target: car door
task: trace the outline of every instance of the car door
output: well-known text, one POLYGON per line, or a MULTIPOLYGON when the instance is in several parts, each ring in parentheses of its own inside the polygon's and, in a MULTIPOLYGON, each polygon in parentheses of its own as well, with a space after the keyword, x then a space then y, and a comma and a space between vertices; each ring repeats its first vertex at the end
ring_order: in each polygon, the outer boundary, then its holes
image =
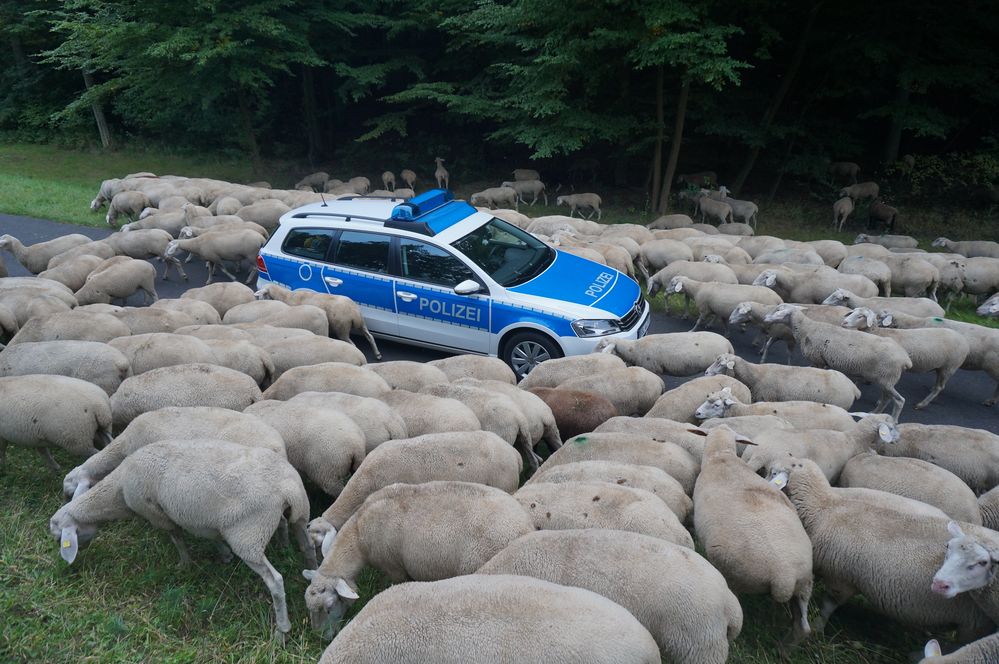
POLYGON ((336 231, 328 228, 295 228, 290 230, 282 243, 280 251, 266 257, 268 278, 279 284, 284 284, 292 290, 307 289, 323 293, 329 292, 322 278, 322 274, 329 250, 332 246, 336 231))
POLYGON ((394 280, 389 271, 390 252, 392 237, 386 234, 363 231, 343 230, 339 234, 328 263, 323 265, 321 279, 325 292, 349 297, 359 305, 368 327, 373 332, 390 335, 398 335, 397 315, 395 305, 394 280))
POLYGON ((487 289, 464 262, 452 253, 438 246, 417 239, 401 237, 397 239, 397 276, 395 294, 400 336, 459 350, 483 353, 489 352, 489 330, 490 298, 487 289), (478 294, 460 295, 453 290, 456 285, 467 280, 477 281, 483 289, 478 294))

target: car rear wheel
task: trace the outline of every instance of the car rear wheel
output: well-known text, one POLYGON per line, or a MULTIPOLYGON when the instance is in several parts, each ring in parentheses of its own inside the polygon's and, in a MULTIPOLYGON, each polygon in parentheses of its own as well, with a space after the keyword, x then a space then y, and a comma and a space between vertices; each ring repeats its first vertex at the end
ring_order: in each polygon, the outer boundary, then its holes
POLYGON ((548 337, 540 333, 534 332, 519 332, 509 338, 503 350, 502 358, 513 370, 518 380, 522 379, 541 362, 551 359, 563 357, 563 353, 560 347, 548 337))

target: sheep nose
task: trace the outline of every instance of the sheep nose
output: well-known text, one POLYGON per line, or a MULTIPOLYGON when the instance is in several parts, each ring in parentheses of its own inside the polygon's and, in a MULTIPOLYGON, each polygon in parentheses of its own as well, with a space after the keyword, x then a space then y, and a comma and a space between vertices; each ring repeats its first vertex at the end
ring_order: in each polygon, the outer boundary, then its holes
POLYGON ((931 585, 931 590, 936 593, 941 594, 945 594, 949 592, 952 588, 951 584, 941 580, 934 578, 931 585))

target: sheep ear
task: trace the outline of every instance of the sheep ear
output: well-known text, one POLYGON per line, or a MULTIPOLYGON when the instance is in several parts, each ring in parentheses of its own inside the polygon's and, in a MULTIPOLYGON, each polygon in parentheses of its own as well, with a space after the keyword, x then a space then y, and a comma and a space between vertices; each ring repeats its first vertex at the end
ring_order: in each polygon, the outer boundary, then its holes
POLYGON ((357 600, 359 596, 346 582, 343 578, 337 580, 335 587, 335 589, 338 595, 346 599, 357 600))
POLYGON ((737 432, 733 432, 735 435, 735 439, 736 443, 748 445, 756 446, 757 444, 747 437, 737 432))
POLYGON ((316 576, 317 570, 306 569, 302 571, 303 578, 311 582, 316 576))
POLYGON ((869 413, 865 412, 850 412, 849 414, 850 416, 859 420, 865 418, 869 416, 869 413))
POLYGON ((735 361, 733 359, 726 362, 725 361, 725 366, 730 370, 734 370, 735 361))
POLYGON ((875 313, 871 310, 867 310, 864 314, 865 315, 867 327, 872 328, 877 327, 877 318, 875 313))
POLYGON ((615 348, 615 344, 613 343, 607 343, 601 350, 602 353, 606 353, 611 354, 614 352, 615 348))
POLYGON ((335 528, 331 528, 324 536, 321 546, 321 553, 324 558, 327 556, 333 545, 337 532, 335 528))
POLYGON ((69 564, 73 564, 78 552, 78 545, 77 530, 75 526, 71 526, 62 529, 60 541, 60 553, 62 558, 69 564))
POLYGON ((709 432, 703 428, 691 426, 687 428, 687 432, 700 436, 708 436, 709 432))
POLYGON ((957 522, 953 521, 949 521, 947 525, 948 532, 950 533, 953 538, 962 537, 965 535, 960 527, 957 522))
POLYGON ((72 496, 71 500, 74 500, 85 493, 90 487, 89 481, 85 480, 81 480, 78 484, 72 496))
POLYGON ((924 656, 928 658, 931 657, 942 657, 942 651, 939 642, 935 639, 931 639, 925 644, 924 651, 924 656))

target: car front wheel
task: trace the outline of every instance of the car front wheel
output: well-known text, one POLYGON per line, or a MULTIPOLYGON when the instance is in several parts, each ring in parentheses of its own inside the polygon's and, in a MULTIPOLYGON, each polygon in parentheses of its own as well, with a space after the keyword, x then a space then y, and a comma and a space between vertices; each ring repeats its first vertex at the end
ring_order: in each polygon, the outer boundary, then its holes
POLYGON ((517 333, 510 337, 504 347, 501 359, 511 367, 516 375, 518 380, 522 379, 541 362, 551 359, 563 357, 563 353, 560 347, 548 337, 540 333, 526 331, 517 333))

